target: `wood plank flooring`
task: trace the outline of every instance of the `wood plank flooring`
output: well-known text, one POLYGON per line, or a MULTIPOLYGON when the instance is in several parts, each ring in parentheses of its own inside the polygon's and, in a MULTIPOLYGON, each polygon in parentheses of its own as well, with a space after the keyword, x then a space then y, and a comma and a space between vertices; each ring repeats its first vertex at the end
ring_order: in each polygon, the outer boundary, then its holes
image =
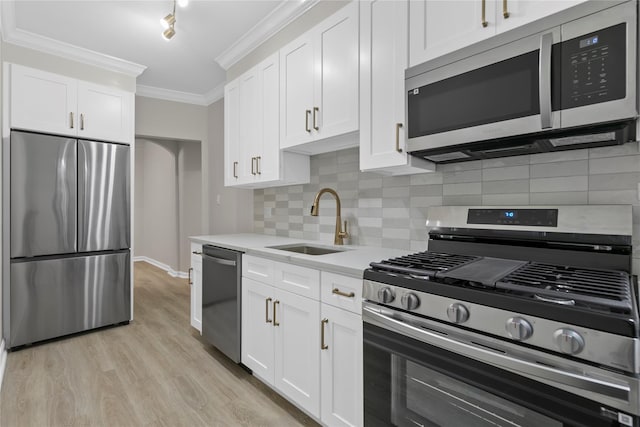
POLYGON ((127 325, 102 330, 27 348, 9 353, 4 380, 0 394, 0 427, 44 426, 283 426, 317 425, 314 421, 202 340, 199 334, 189 324, 189 286, 186 280, 172 278, 163 271, 143 262, 136 262, 135 267, 135 298, 134 321, 127 325))

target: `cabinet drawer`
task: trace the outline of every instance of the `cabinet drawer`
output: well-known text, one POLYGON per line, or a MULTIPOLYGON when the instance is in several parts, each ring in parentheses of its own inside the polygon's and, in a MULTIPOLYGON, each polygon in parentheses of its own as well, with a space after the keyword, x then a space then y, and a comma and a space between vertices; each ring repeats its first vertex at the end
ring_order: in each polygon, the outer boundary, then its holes
POLYGON ((274 265, 277 263, 268 259, 246 255, 243 257, 242 268, 242 275, 267 284, 273 284, 274 274, 274 265))
POLYGON ((275 275, 273 285, 278 288, 303 296, 317 300, 320 300, 320 271, 314 269, 278 262, 274 263, 275 275))
POLYGON ((344 276, 327 272, 322 272, 321 279, 321 302, 356 313, 361 315, 362 299, 362 279, 344 276))
POLYGON ((191 243, 190 247, 191 255, 191 263, 192 267, 196 264, 200 266, 201 266, 202 262, 202 256, 201 258, 202 248, 202 244, 195 243, 191 243))

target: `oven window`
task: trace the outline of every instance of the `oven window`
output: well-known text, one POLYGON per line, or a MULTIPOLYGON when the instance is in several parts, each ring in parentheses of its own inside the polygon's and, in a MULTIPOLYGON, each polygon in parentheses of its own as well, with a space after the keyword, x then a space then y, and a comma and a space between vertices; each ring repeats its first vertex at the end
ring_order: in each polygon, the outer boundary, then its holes
POLYGON ((409 137, 413 138, 458 129, 486 124, 512 119, 540 114, 539 93, 539 51, 537 50, 427 85, 408 92, 409 137))
POLYGON ((399 401, 392 403, 394 424, 398 426, 484 426, 561 427, 562 423, 474 387, 441 374, 433 370, 394 355, 392 359, 392 366, 394 382, 392 395, 399 401))

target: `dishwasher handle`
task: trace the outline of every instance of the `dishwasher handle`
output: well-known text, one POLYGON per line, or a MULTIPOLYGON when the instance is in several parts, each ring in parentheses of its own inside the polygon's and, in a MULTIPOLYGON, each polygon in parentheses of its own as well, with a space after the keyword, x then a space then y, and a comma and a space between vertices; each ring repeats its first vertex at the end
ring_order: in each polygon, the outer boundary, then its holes
POLYGON ((202 256, 205 259, 210 262, 212 262, 223 265, 236 267, 237 263, 235 260, 231 260, 220 258, 214 257, 203 253, 202 256))

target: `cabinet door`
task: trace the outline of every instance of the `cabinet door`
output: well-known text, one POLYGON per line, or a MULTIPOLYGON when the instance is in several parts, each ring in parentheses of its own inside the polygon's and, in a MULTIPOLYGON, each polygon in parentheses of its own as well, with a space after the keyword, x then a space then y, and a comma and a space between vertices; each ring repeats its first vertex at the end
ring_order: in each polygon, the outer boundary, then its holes
POLYGON ((78 118, 76 113, 77 107, 77 80, 70 78, 30 68, 12 64, 11 69, 10 116, 10 126, 15 129, 21 129, 73 136, 77 134, 78 118))
POLYGON ((191 284, 191 293, 190 298, 191 312, 191 326, 198 330, 202 334, 202 259, 201 255, 202 251, 202 245, 192 243, 191 246, 191 284))
POLYGON ((224 186, 231 186, 239 184, 239 156, 240 130, 239 126, 240 122, 240 105, 239 101, 240 97, 239 82, 239 78, 225 85, 224 102, 224 186))
POLYGON ((78 137, 129 143, 133 141, 134 134, 133 127, 133 114, 134 95, 131 93, 86 82, 78 81, 78 137))
POLYGON ((320 418, 320 326, 319 322, 320 308, 320 302, 281 290, 277 289, 274 314, 275 336, 275 386, 285 396, 299 405, 315 417, 320 418))
POLYGON ((414 66, 428 60, 496 34, 496 4, 494 0, 459 0, 455 1, 431 0, 410 0, 409 4, 410 28, 410 46, 409 65, 414 66), (484 19, 487 23, 486 27, 482 25, 483 19, 483 7, 485 8, 484 19))
POLYGON ((321 404, 322 412, 321 419, 323 424, 333 426, 361 426, 363 422, 363 393, 362 372, 363 368, 362 353, 362 321, 361 316, 322 303, 322 313, 325 348, 321 351, 321 385, 322 395, 321 404))
POLYGON ((240 183, 249 183, 254 181, 257 176, 257 159, 260 150, 261 128, 259 109, 259 96, 260 98, 258 75, 256 67, 252 69, 240 77, 239 100, 239 140, 238 144, 239 156, 239 179, 240 183))
POLYGON ((555 0, 551 1, 529 0, 509 0, 505 1, 498 1, 497 19, 497 32, 502 32, 525 24, 560 11, 585 1, 586 0, 555 0), (503 12, 507 12, 508 16, 506 18, 503 12))
POLYGON ((257 180, 261 182, 274 181, 280 179, 280 134, 279 127, 280 109, 279 98, 280 94, 279 85, 279 55, 276 53, 258 65, 257 70, 259 81, 259 121, 261 125, 260 145, 256 151, 257 159, 257 170, 258 176, 257 180))
POLYGON ((358 2, 352 2, 325 21, 317 28, 314 42, 316 70, 314 93, 314 101, 312 115, 312 124, 314 139, 326 138, 358 130, 359 63, 358 2))
POLYGON ((274 385, 274 328, 274 288, 243 276, 242 281, 242 323, 241 346, 241 362, 252 370, 254 374, 270 385, 274 385))
POLYGON ((286 148, 313 140, 312 129, 312 114, 314 91, 314 55, 313 38, 311 33, 306 33, 280 50, 280 129, 281 133, 280 140, 280 148, 286 148))

